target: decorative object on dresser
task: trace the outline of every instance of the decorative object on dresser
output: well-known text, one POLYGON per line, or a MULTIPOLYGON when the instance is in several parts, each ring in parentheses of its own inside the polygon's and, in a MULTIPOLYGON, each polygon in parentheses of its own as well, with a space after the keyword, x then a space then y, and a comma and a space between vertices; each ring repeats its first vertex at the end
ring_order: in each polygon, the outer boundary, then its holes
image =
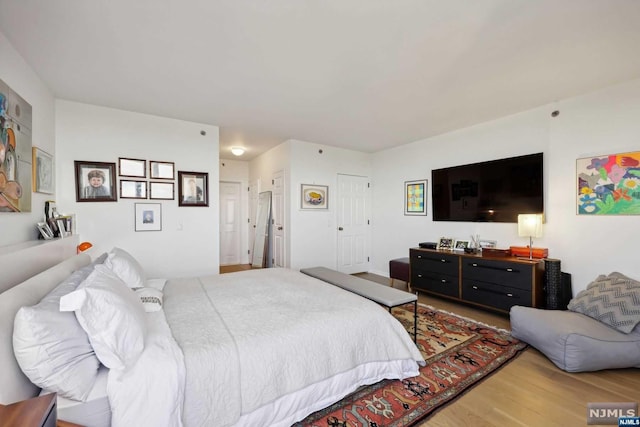
POLYGON ((508 312, 513 305, 544 307, 543 289, 544 265, 543 260, 529 260, 506 256, 495 257, 455 252, 433 250, 418 248, 411 248, 410 253, 411 288, 415 291, 421 291, 469 303, 501 312, 508 312))
POLYGON ((441 237, 438 242, 437 249, 440 250, 449 250, 453 249, 453 243, 454 239, 450 237, 441 237))
POLYGON ((543 214, 518 214, 518 235, 521 237, 529 237, 529 260, 533 259, 532 253, 533 247, 532 248, 533 237, 537 238, 542 237, 543 214))

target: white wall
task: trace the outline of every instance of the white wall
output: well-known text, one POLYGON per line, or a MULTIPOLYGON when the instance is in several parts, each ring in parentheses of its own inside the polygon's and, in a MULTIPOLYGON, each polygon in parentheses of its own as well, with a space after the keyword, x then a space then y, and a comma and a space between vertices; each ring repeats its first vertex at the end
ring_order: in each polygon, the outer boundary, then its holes
MULTIPOLYGON (((32 129, 32 145, 38 147, 55 156, 55 118, 54 97, 50 91, 8 41, 0 31, 0 78, 31 105, 33 114, 32 129)), ((42 220, 44 213, 44 201, 56 198, 55 194, 51 195, 38 193, 32 193, 31 212, 14 213, 0 212, 0 246, 8 245, 37 239, 38 232, 34 223, 42 220)), ((22 190, 31 192, 31 188, 22 190)))
POLYGON ((241 191, 241 212, 240 216, 241 226, 240 246, 241 256, 240 262, 248 265, 249 261, 248 247, 249 243, 249 234, 253 229, 248 222, 249 214, 248 199, 249 173, 249 162, 245 161, 222 159, 220 162, 220 181, 240 183, 241 191))
POLYGON ((374 178, 373 182, 374 212, 374 262, 373 271, 388 275, 388 260, 408 255, 408 249, 423 241, 435 241, 442 236, 466 239, 472 234, 480 234, 481 238, 498 240, 498 247, 507 248, 512 245, 524 246, 529 242, 517 236, 517 224, 454 222, 433 222, 430 189, 426 217, 404 217, 403 212, 403 181, 431 178, 431 169, 539 152, 544 153, 546 223, 543 237, 534 241, 534 247, 549 247, 549 257, 561 259, 563 270, 572 274, 574 294, 582 289, 598 275, 616 270, 640 279, 640 265, 637 261, 635 245, 640 238, 637 216, 584 217, 576 215, 576 159, 587 156, 640 150, 640 79, 595 93, 562 101, 526 112, 373 154, 374 178), (549 115, 554 110, 560 110, 560 115, 554 119, 549 115))
POLYGON ((60 212, 77 214, 77 230, 83 239, 94 243, 93 252, 98 254, 117 246, 129 251, 142 265, 149 277, 172 277, 219 273, 219 132, 216 126, 207 125, 66 101, 58 100, 56 104, 56 145, 57 149, 56 172, 57 205, 60 212), (176 199, 171 201, 120 199, 116 202, 76 202, 74 160, 118 163, 118 157, 175 162, 175 171, 191 171, 209 173, 209 207, 179 207, 177 199, 178 192, 176 179, 176 199), (135 203, 160 203, 162 207, 162 231, 134 232, 134 207, 135 203), (207 136, 200 135, 203 129, 207 136))

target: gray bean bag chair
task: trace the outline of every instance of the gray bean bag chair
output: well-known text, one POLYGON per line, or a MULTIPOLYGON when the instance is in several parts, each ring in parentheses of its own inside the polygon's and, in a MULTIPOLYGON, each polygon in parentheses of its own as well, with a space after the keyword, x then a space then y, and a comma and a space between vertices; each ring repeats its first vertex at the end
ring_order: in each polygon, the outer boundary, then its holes
POLYGON ((607 276, 601 275, 570 301, 567 311, 544 310, 518 306, 512 307, 510 312, 512 335, 534 347, 544 354, 559 368, 569 372, 593 371, 606 369, 640 367, 640 283, 615 271, 607 276))

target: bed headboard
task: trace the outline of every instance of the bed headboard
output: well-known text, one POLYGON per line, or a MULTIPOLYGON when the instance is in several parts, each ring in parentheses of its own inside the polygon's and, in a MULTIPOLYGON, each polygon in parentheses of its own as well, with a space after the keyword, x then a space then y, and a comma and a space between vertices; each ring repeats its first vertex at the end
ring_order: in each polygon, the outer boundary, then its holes
POLYGON ((90 263, 92 258, 86 254, 80 254, 72 257, 44 271, 5 291, 0 294, 0 404, 8 404, 36 396, 39 390, 22 372, 15 358, 13 350, 13 326, 15 315, 21 306, 37 304, 48 292, 54 288, 74 271, 90 263))

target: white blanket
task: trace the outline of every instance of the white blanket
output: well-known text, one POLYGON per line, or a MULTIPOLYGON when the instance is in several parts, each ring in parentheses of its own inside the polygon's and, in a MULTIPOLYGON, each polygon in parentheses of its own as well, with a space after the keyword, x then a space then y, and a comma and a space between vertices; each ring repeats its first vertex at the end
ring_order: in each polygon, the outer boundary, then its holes
POLYGON ((405 378, 418 375, 418 363, 425 364, 422 356, 401 324, 383 308, 365 299, 300 273, 284 269, 266 269, 199 278, 169 280, 164 288, 164 312, 150 313, 150 333, 140 360, 127 372, 109 372, 108 392, 113 414, 113 426, 195 426, 266 425, 287 426, 342 398, 362 385, 374 383, 384 378, 405 378))
MULTIPOLYGON (((186 426, 232 426, 242 418, 244 424, 248 415, 286 396, 293 395, 335 376, 353 372, 361 374, 373 365, 376 375, 353 379, 344 393, 333 397, 337 400, 361 385, 385 378, 404 378, 418 375, 418 362, 424 363, 422 356, 401 324, 383 308, 365 299, 295 271, 284 269, 265 269, 199 278, 170 280, 165 287, 165 312, 174 337, 184 353, 187 374, 185 391, 184 420, 186 426)), ((303 417, 317 408, 291 407, 288 411, 303 417)), ((295 400, 286 402, 288 406, 295 406, 295 400)), ((315 395, 313 400, 320 401, 322 396, 315 395)), ((271 419, 269 425, 280 420, 271 419)))

